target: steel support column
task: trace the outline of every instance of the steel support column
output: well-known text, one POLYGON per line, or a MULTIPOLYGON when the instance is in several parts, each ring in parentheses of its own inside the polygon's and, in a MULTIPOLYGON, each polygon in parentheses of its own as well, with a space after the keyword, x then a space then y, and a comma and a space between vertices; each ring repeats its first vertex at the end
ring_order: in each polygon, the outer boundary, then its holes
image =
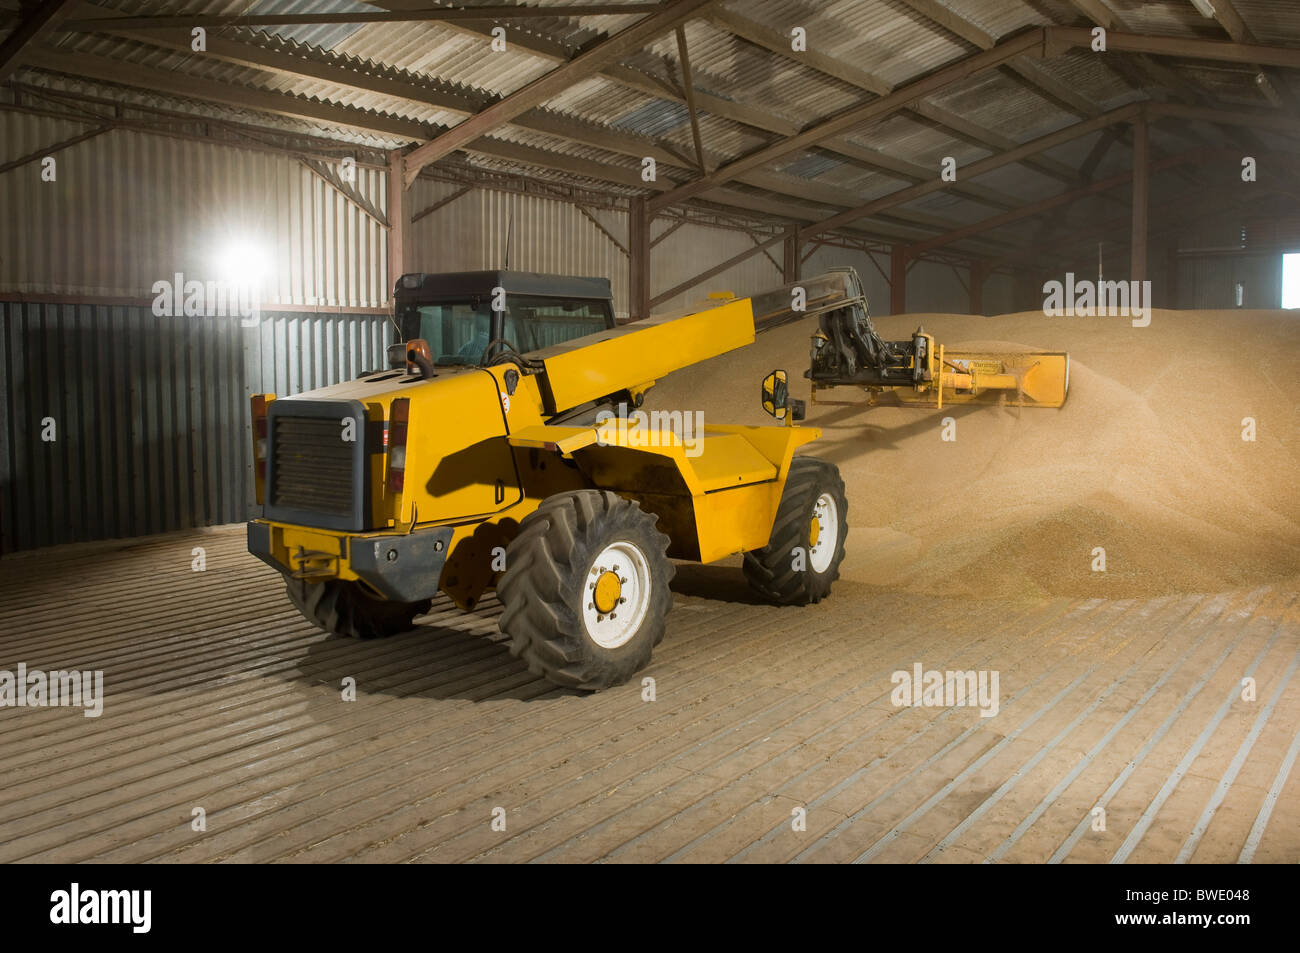
POLYGON ((984 315, 983 296, 984 283, 987 273, 987 263, 981 260, 971 262, 969 278, 970 313, 984 315))
POLYGON ((899 314, 906 311, 906 282, 908 267, 908 259, 905 245, 896 244, 891 247, 890 268, 890 302, 891 314, 899 314))
POLYGON ((387 247, 388 283, 386 296, 391 296, 398 280, 407 270, 407 236, 411 220, 410 193, 404 185, 404 156, 400 149, 388 152, 387 195, 387 216, 388 220, 387 247))
POLYGON ((783 279, 787 284, 801 279, 800 275, 802 259, 798 225, 791 225, 786 227, 784 246, 783 269, 783 279))
POLYGON ((1133 164, 1131 254, 1130 281, 1141 281, 1147 279, 1148 204, 1149 200, 1149 164, 1148 129, 1145 117, 1141 117, 1133 123, 1133 164))
POLYGON ((650 260, 650 233, 651 217, 648 211, 646 198, 635 197, 630 200, 629 217, 629 253, 628 257, 629 279, 629 316, 634 320, 648 317, 650 312, 650 281, 651 277, 650 260))
POLYGON ((1179 242, 1176 238, 1169 241, 1167 248, 1166 271, 1162 298, 1163 306, 1168 309, 1178 309, 1178 290, 1180 263, 1178 254, 1179 248, 1179 242))

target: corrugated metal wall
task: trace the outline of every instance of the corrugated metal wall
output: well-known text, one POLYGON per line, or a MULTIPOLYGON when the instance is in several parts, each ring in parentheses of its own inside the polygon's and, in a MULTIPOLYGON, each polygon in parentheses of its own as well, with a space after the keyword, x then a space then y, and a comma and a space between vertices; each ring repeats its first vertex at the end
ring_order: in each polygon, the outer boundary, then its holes
MULTIPOLYGON (((1175 242, 1179 252, 1177 259, 1176 307, 1180 309, 1215 310, 1236 308, 1236 285, 1243 284, 1243 309, 1276 309, 1281 307, 1282 257, 1285 250, 1300 250, 1300 245, 1292 246, 1284 241, 1270 242, 1266 227, 1263 233, 1229 215, 1222 220, 1207 222, 1161 242, 1153 242, 1148 251, 1148 267, 1155 303, 1160 308, 1170 307, 1169 264, 1170 244, 1175 242), (1248 236, 1270 247, 1255 251, 1249 250, 1248 236)), ((1129 270, 1129 252, 1126 245, 1107 244, 1103 251, 1106 277, 1127 278, 1129 270)), ((1059 278, 1069 269, 1077 275, 1095 279, 1097 271, 1097 253, 1095 248, 1076 253, 1072 267, 1062 269, 1051 277, 1059 278)))
POLYGON ((1205 222, 1178 235, 1178 307, 1196 309, 1231 309, 1236 307, 1236 285, 1243 285, 1242 307, 1252 309, 1275 309, 1281 307, 1282 258, 1283 250, 1300 250, 1295 243, 1294 225, 1288 221, 1255 223, 1235 216, 1224 216, 1223 220, 1205 222))
POLYGON ((265 391, 286 395, 344 380, 383 363, 383 349, 393 338, 390 322, 378 315, 265 314, 257 327, 243 328, 237 319, 156 317, 148 308, 2 302, 0 306, 0 398, 4 424, 0 440, 0 552, 74 541, 133 536, 249 519, 254 510, 248 395, 265 391))
MULTIPOLYGON (((512 269, 611 278, 617 312, 625 317, 628 310, 628 267, 626 257, 574 204, 503 191, 473 190, 415 222, 410 234, 406 270, 432 273, 504 267, 508 232, 510 236, 509 264, 512 269)), ((411 205, 413 215, 458 191, 459 185, 419 178, 412 188, 411 205)), ((627 215, 616 210, 590 209, 592 215, 627 248, 627 215)))
POLYGON ((1238 255, 1217 257, 1201 256, 1179 258, 1179 308, 1198 309, 1231 309, 1236 307, 1236 284, 1243 284, 1242 308, 1259 309, 1281 308, 1282 254, 1278 252, 1255 255, 1238 255))
MULTIPOLYGON (((43 182, 41 161, 34 161, 0 175, 0 219, 9 224, 0 234, 0 290, 44 294, 150 297, 153 283, 183 273, 187 279, 228 280, 223 263, 232 248, 245 248, 264 266, 262 302, 286 306, 379 307, 386 300, 386 230, 292 157, 114 129, 54 154, 56 180, 43 182)), ((22 157, 89 130, 90 126, 0 109, 0 163, 22 157)), ((374 206, 382 206, 385 174, 377 169, 356 168, 355 186, 374 206)))
MULTIPOLYGON (((610 277, 618 315, 628 315, 628 261, 621 251, 576 207, 557 200, 480 189, 460 197, 414 223, 407 270, 432 272, 494 268, 504 264, 507 232, 511 233, 511 266, 517 269, 610 277)), ((652 297, 672 288, 708 267, 753 247, 753 239, 739 231, 691 224, 679 228, 651 251, 652 297)), ((782 246, 769 246, 770 258, 760 252, 721 273, 654 306, 655 314, 687 308, 720 289, 746 295, 782 284, 782 246)), ((969 294, 948 266, 922 261, 909 272, 909 310, 966 311, 969 294)), ((876 313, 888 313, 889 285, 860 251, 823 246, 804 263, 803 272, 812 275, 834 265, 853 265, 863 278, 876 313)), ((458 192, 457 185, 424 179, 414 184, 412 209, 416 213, 458 192)), ((627 248, 629 244, 626 213, 592 208, 590 213, 627 248)), ((993 280, 986 291, 990 309, 1009 299, 1009 281, 993 280)), ((652 224, 652 238, 668 230, 672 223, 661 218, 652 224)))
MULTIPOLYGON (((670 289, 715 264, 753 247, 756 243, 747 234, 731 230, 686 224, 651 250, 651 298, 670 289)), ((761 251, 734 266, 654 306, 651 311, 658 313, 684 309, 705 300, 711 291, 730 291, 742 296, 777 287, 784 283, 780 268, 761 251)), ((783 249, 779 242, 766 249, 777 264, 782 261, 783 249)), ((651 227, 652 238, 667 230, 671 223, 657 220, 651 227)))
MULTIPOLYGON (((906 304, 907 312, 967 313, 969 309, 969 272, 962 267, 960 277, 949 265, 921 260, 908 270, 906 304)), ((887 277, 890 267, 889 255, 881 253, 874 255, 875 265, 867 254, 843 247, 821 246, 804 262, 802 274, 815 275, 834 267, 853 266, 862 279, 872 314, 885 315, 890 314, 891 290, 887 277)), ((984 312, 988 314, 1006 313, 1013 310, 1012 281, 1008 276, 998 275, 986 280, 983 293, 984 312)))

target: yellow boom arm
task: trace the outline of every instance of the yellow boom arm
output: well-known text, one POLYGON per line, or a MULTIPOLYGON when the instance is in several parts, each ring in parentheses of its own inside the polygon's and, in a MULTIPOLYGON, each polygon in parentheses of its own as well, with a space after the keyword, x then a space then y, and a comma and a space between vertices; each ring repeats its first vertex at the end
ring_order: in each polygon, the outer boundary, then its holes
POLYGON ((739 299, 683 316, 662 316, 576 339, 536 353, 545 366, 540 383, 546 414, 555 415, 618 392, 646 386, 674 371, 752 343, 756 337, 751 299, 739 299))

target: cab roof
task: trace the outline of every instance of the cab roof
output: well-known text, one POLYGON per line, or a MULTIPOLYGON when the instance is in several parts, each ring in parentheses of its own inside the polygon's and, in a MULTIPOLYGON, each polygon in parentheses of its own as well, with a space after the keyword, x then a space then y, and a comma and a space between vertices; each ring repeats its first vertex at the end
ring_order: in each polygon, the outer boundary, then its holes
POLYGON ((485 270, 435 274, 413 273, 402 275, 394 290, 395 297, 458 296, 472 294, 489 295, 495 287, 503 287, 507 295, 530 295, 565 298, 613 300, 609 278, 567 276, 508 270, 485 270))

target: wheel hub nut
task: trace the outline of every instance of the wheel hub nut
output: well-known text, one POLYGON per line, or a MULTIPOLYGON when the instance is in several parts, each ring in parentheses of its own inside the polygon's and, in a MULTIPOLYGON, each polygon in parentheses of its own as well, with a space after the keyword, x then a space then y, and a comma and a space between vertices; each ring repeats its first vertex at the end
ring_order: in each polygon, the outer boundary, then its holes
POLYGON ((604 571, 598 578, 595 585, 593 601, 598 613, 605 614, 609 613, 619 604, 622 590, 622 583, 616 572, 604 571))

